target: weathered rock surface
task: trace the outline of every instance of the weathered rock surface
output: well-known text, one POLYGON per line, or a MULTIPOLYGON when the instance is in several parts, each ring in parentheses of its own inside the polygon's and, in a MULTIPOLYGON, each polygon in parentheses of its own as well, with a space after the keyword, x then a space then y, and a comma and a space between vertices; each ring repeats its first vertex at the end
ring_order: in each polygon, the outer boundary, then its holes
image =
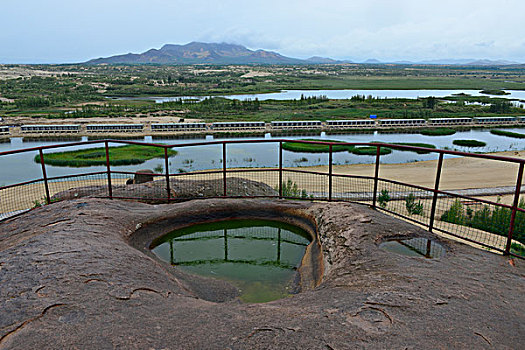
POLYGON ((409 224, 361 206, 338 203, 311 203, 294 201, 233 199, 198 200, 174 204, 153 205, 135 202, 86 198, 47 205, 0 224, 0 348, 18 349, 109 348, 166 349, 335 349, 372 348, 376 349, 522 348, 525 334, 525 262, 516 259, 511 265, 508 258, 443 239, 409 224), (322 244, 323 282, 291 297, 263 304, 242 304, 235 297, 235 290, 226 283, 186 275, 154 259, 146 248, 151 239, 173 226, 191 224, 193 220, 213 220, 221 217, 249 217, 255 214, 296 221, 314 228, 322 244), (433 238, 447 249, 446 255, 438 260, 401 256, 378 249, 378 245, 384 238, 417 237, 433 238))
MULTIPOLYGON (((194 198, 212 198, 219 197, 224 195, 224 184, 222 179, 200 180, 188 180, 170 179, 170 200, 175 202, 179 201, 183 201, 194 198)), ((167 201, 161 198, 167 198, 167 188, 165 179, 138 184, 118 185, 112 185, 113 197, 118 198, 134 198, 141 201, 151 203, 162 203, 167 201)), ((242 178, 228 177, 226 183, 226 195, 232 197, 232 196, 247 197, 265 197, 278 196, 278 192, 271 187, 263 183, 242 178)), ((108 186, 86 186, 72 189, 55 194, 52 199, 60 200, 80 198, 85 197, 108 197, 108 186)))

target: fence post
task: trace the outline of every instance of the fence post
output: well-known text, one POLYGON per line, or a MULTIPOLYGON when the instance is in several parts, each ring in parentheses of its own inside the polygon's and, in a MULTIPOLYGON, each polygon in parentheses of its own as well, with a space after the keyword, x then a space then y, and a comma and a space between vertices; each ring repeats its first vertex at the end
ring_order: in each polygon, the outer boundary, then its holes
POLYGON ((280 141, 279 144, 279 182, 278 186, 279 190, 279 198, 282 199, 283 195, 283 178, 282 180, 283 172, 283 154, 282 141, 280 141))
POLYGON ((375 169, 374 182, 373 201, 372 206, 375 210, 376 208, 377 191, 378 187, 379 170, 380 158, 380 150, 381 146, 378 145, 377 148, 376 154, 375 169))
POLYGON ((437 170, 435 180, 435 185, 433 195, 433 199, 431 209, 429 225, 429 231, 432 232, 433 230, 435 217, 435 213, 437 204, 437 199, 438 195, 437 191, 439 190, 440 178, 442 169, 443 157, 443 153, 440 153, 439 157, 438 162, 437 170))
POLYGON ((329 146, 329 191, 328 200, 331 201, 332 199, 332 190, 333 186, 332 179, 333 170, 332 166, 333 158, 333 146, 331 143, 329 146))
POLYGON ((524 163, 520 163, 516 185, 514 197, 510 222, 509 228, 509 232, 505 250, 504 254, 506 255, 510 254, 511 244, 512 239, 514 231, 515 217, 516 217, 517 209, 519 202, 520 193, 524 171, 524 163))
POLYGON ((169 167, 168 154, 168 147, 164 147, 165 167, 166 186, 167 194, 167 201, 169 204, 171 194, 170 187, 169 167))
POLYGON ((40 147, 39 152, 39 153, 41 165, 43 177, 45 189, 46 199, 48 205, 49 203, 50 205, 51 201, 49 190, 48 182, 45 164, 44 159, 44 155, 42 150, 40 147))
POLYGON ((113 197, 112 190, 111 171, 110 167, 109 148, 108 141, 105 141, 105 145, 106 161, 107 172, 108 190, 109 198, 112 199, 113 197))
POLYGON ((224 197, 228 196, 227 195, 227 186, 226 181, 227 177, 226 172, 226 142, 223 141, 223 158, 222 156, 223 162, 223 183, 224 197))

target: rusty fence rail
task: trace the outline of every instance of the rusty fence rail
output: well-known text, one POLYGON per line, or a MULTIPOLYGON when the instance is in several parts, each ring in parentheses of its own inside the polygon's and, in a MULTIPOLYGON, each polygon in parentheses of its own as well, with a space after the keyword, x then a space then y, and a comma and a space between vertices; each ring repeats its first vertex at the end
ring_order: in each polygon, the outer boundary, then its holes
POLYGON ((107 139, 45 146, 2 152, 0 158, 20 153, 37 152, 40 157, 41 172, 36 179, 19 183, 0 186, 0 221, 32 209, 61 199, 60 194, 69 191, 69 198, 91 194, 104 198, 127 199, 144 199, 168 202, 194 198, 191 194, 191 180, 208 180, 218 188, 215 197, 257 197, 231 191, 228 187, 244 179, 265 183, 276 189, 273 195, 265 193, 264 197, 332 201, 343 201, 361 203, 424 226, 430 231, 443 233, 477 244, 482 247, 502 253, 519 256, 513 247, 525 250, 525 208, 519 203, 522 191, 525 159, 382 143, 356 143, 311 141, 278 139, 218 141, 177 144, 160 144, 132 141, 107 139), (440 189, 444 159, 447 155, 477 158, 515 164, 517 169, 511 205, 474 197, 453 191, 440 189), (137 186, 133 191, 122 192, 126 181, 138 173, 118 170, 111 166, 110 145, 135 145, 164 148, 164 168, 161 173, 150 174, 156 185, 155 190, 149 192, 147 199, 137 186), (428 187, 380 177, 382 152, 384 148, 434 153, 438 156, 434 177, 434 187, 428 187), (105 170, 78 174, 49 177, 45 159, 47 152, 67 147, 92 145, 103 144, 105 151, 105 170), (175 173, 170 171, 169 148, 193 147, 197 153, 199 146, 216 145, 221 148, 220 166, 216 169, 175 173), (277 167, 253 168, 228 168, 228 145, 247 144, 278 144, 277 167), (366 146, 375 148, 373 174, 369 176, 336 173, 333 166, 333 146, 366 146), (326 160, 324 171, 314 171, 310 169, 283 167, 283 146, 284 142, 324 145, 328 150, 322 153, 326 160), (187 179, 186 197, 182 198, 173 192, 174 181, 187 179))

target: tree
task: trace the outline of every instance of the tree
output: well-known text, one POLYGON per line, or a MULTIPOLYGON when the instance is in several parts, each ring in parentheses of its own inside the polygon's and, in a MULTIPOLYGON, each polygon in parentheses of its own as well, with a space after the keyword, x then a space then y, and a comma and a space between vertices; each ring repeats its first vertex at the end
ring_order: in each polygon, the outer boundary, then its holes
POLYGON ((423 99, 423 107, 426 108, 430 109, 434 109, 437 103, 437 99, 433 96, 429 96, 429 97, 423 99))

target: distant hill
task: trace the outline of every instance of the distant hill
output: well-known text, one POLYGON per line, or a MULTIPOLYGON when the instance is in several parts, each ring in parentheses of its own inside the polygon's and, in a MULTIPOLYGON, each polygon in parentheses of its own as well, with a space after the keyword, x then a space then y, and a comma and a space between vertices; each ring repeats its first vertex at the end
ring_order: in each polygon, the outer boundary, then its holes
POLYGON ((381 64, 382 62, 376 59, 368 59, 365 61, 361 63, 365 64, 381 64))
POLYGON ((335 60, 330 58, 315 56, 314 56, 304 60, 308 63, 315 64, 332 64, 347 63, 351 63, 351 61, 345 60, 347 61, 343 61, 335 60))
MULTIPOLYGON (((88 61, 87 64, 218 64, 222 65, 239 64, 334 64, 353 63, 349 60, 335 60, 331 58, 315 56, 305 59, 286 57, 276 52, 263 50, 251 50, 241 45, 222 43, 212 43, 193 42, 183 45, 166 44, 161 49, 151 49, 143 53, 135 54, 131 53, 103 58, 99 58, 88 61)), ((391 62, 395 64, 418 65, 424 64, 451 65, 492 66, 518 64, 514 62, 501 60, 469 59, 442 59, 417 62, 405 61, 391 62)), ((388 64, 376 59, 368 59, 362 64, 388 64)))
POLYGON ((422 61, 413 64, 419 64, 452 65, 477 66, 494 66, 509 65, 520 64, 517 62, 502 60, 498 60, 476 59, 439 59, 441 60, 436 60, 422 61))
POLYGON ((210 43, 192 42, 185 45, 176 45, 170 44, 164 45, 160 50, 152 49, 140 54, 127 54, 95 59, 87 62, 89 64, 207 64, 304 64, 313 63, 311 61, 287 57, 275 52, 262 50, 253 51, 241 45, 221 43, 210 43))

